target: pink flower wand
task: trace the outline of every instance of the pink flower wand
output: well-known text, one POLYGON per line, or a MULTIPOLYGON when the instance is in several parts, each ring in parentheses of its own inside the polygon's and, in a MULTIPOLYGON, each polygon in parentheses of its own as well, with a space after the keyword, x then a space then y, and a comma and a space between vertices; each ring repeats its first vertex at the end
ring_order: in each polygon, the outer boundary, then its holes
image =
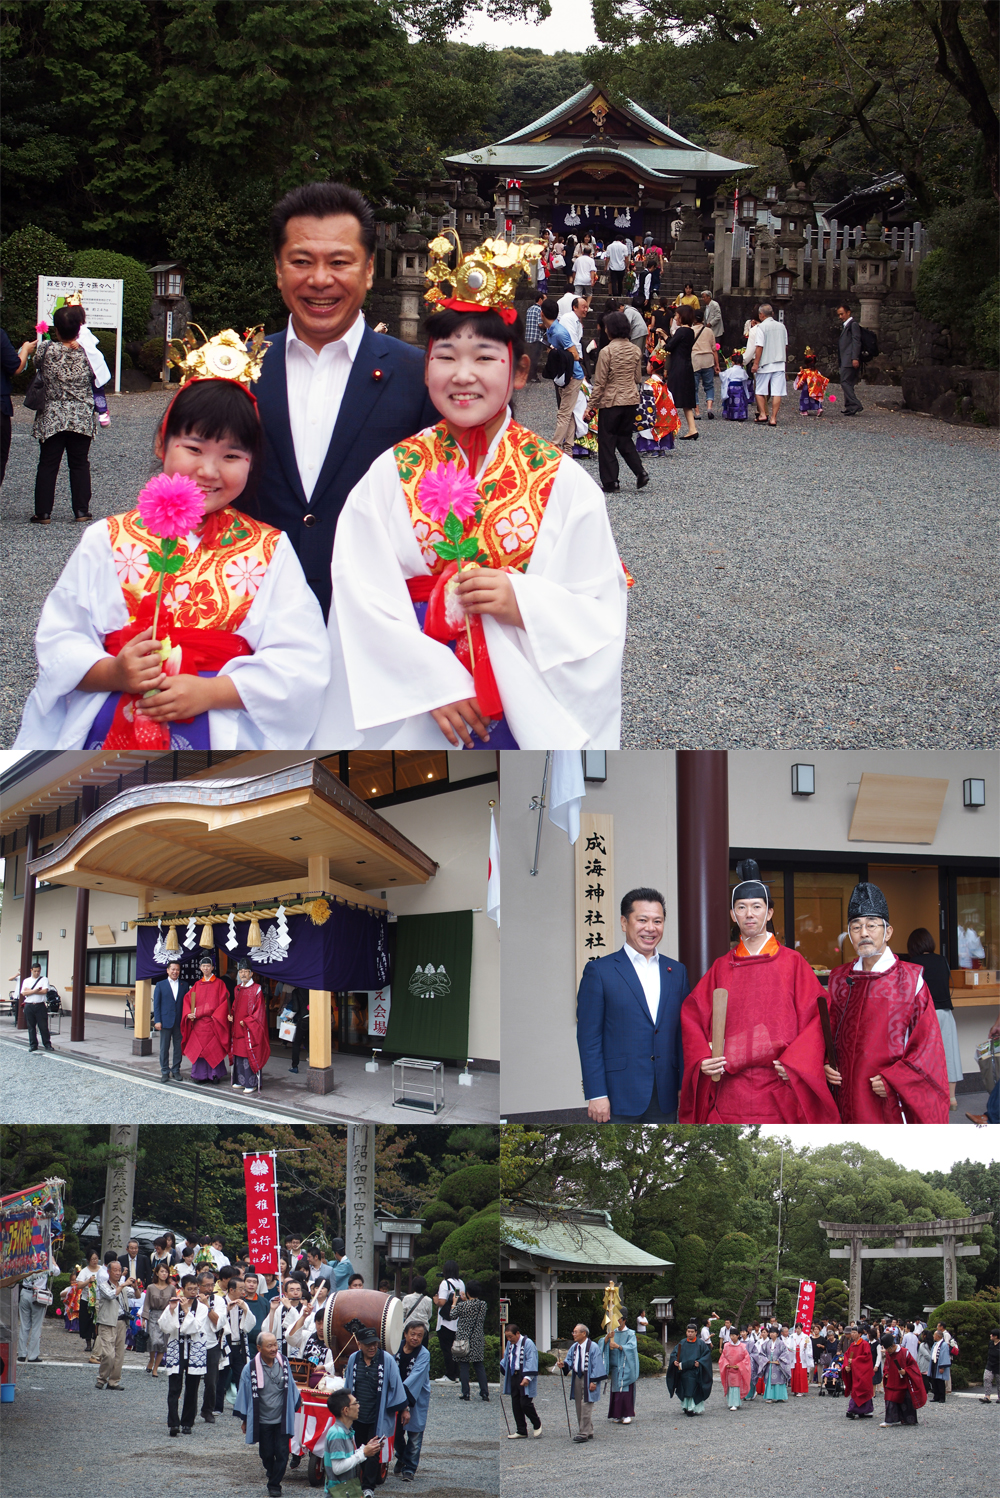
MULTIPOLYGON (((159 575, 153 622, 153 639, 156 644, 158 617, 165 577, 177 574, 184 565, 184 556, 177 553, 177 540, 197 527, 204 520, 205 496, 193 479, 185 475, 158 474, 147 483, 138 497, 137 507, 145 529, 161 540, 161 547, 146 552, 150 568, 159 575)), ((155 690, 143 695, 155 695, 155 690)))
MULTIPOLYGON (((420 504, 426 514, 443 529, 446 540, 434 544, 434 549, 443 560, 456 560, 460 573, 465 560, 475 558, 480 551, 480 541, 474 536, 462 539, 464 522, 474 514, 479 498, 477 486, 467 468, 460 468, 456 462, 449 462, 427 472, 420 483, 418 494, 420 504)), ((465 620, 471 663, 475 661, 470 621, 467 614, 465 620)))

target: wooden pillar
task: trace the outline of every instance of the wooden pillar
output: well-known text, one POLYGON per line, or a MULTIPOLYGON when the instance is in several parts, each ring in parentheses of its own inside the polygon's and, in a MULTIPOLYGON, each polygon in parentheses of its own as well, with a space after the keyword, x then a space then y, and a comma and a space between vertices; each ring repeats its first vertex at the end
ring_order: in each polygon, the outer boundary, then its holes
MULTIPOLYGON (((40 828, 40 815, 34 814, 29 817, 25 855, 20 972, 21 983, 30 976, 35 936, 35 877, 29 873, 30 862, 37 856, 37 847, 40 828)), ((19 1000, 17 1029, 27 1029, 24 1007, 19 1000)))
MULTIPOLYGON (((74 956, 72 998, 71 1042, 77 1043, 85 1040, 85 998, 87 963, 87 946, 90 890, 81 886, 77 891, 74 936, 74 956)), ((96 807, 97 789, 93 786, 84 786, 81 793, 81 824, 92 814, 96 807)))
MULTIPOLYGON (((309 1018, 309 1057, 308 1086, 310 1091, 325 1095, 333 1090, 334 1080, 332 1065, 331 1022, 331 990, 310 990, 309 1018)), ((311 855, 308 860, 309 891, 318 894, 328 889, 330 881, 329 857, 322 855, 311 855)))
MULTIPOLYGON (((136 982, 134 1007, 135 1013, 134 1036, 132 1046, 132 1054, 138 1056, 152 1055, 151 1010, 152 979, 143 979, 136 982)), ((144 889, 139 892, 138 909, 140 914, 147 912, 152 901, 152 890, 144 889)))
POLYGON ((676 756, 678 919, 680 960, 685 964, 692 987, 704 975, 711 963, 729 949, 730 918, 728 908, 729 872, 728 751, 679 751, 676 756))

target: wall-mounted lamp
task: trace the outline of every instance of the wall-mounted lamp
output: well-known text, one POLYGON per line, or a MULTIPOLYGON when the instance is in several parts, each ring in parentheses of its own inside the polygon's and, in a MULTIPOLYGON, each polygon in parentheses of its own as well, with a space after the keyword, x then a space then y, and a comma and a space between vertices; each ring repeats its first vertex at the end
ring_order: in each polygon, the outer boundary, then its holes
POLYGON ((963 781, 963 803, 965 807, 977 808, 985 805, 985 779, 968 778, 963 781))
POLYGON ((123 932, 127 932, 129 928, 129 924, 126 920, 120 923, 120 930, 123 932))
POLYGON ((815 768, 813 764, 804 764, 796 763, 791 766, 791 782, 792 794, 798 796, 809 796, 815 794, 815 768))
POLYGON ((89 925, 88 928, 88 934, 92 936, 94 933, 94 925, 89 925))
POLYGON ((584 779, 596 782, 605 782, 607 778, 606 751, 593 751, 583 750, 583 763, 584 779))
POLYGON ((43 934, 40 930, 36 932, 36 940, 41 940, 43 934))
POLYGON ((67 933, 65 927, 60 930, 60 937, 65 938, 67 933))

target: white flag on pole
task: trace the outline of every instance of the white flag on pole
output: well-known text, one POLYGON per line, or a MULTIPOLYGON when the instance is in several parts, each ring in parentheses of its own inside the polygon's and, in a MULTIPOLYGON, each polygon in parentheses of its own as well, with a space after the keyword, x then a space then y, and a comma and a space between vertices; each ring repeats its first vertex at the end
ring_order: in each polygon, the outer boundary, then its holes
POLYGON ((552 752, 549 788, 549 820, 565 832, 571 844, 575 844, 580 832, 580 803, 586 793, 583 772, 582 756, 580 751, 556 751, 552 752))
POLYGON ((491 817, 486 906, 486 912, 489 918, 495 921, 499 930, 500 924, 500 854, 498 837, 493 810, 491 808, 491 817))

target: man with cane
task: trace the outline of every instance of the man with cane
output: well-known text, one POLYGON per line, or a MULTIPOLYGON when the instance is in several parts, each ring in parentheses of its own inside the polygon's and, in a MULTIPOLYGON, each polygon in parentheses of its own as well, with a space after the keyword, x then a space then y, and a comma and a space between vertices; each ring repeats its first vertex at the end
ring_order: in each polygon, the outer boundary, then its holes
POLYGON ((571 1377, 570 1392, 576 1406, 579 1433, 571 1438, 576 1443, 582 1443, 594 1437, 591 1405, 599 1401, 602 1393, 602 1382, 606 1376, 606 1370, 598 1346, 590 1339, 588 1327, 579 1323, 573 1330, 574 1347, 570 1349, 566 1359, 559 1359, 556 1364, 564 1378, 569 1373, 571 1377))
POLYGON ((541 1436, 541 1422, 534 1405, 537 1389, 538 1357, 536 1345, 513 1323, 508 1323, 505 1329, 506 1346, 500 1366, 504 1379, 503 1392, 510 1395, 516 1430, 507 1434, 509 1439, 527 1439, 527 1423, 531 1422, 534 1439, 541 1436))

